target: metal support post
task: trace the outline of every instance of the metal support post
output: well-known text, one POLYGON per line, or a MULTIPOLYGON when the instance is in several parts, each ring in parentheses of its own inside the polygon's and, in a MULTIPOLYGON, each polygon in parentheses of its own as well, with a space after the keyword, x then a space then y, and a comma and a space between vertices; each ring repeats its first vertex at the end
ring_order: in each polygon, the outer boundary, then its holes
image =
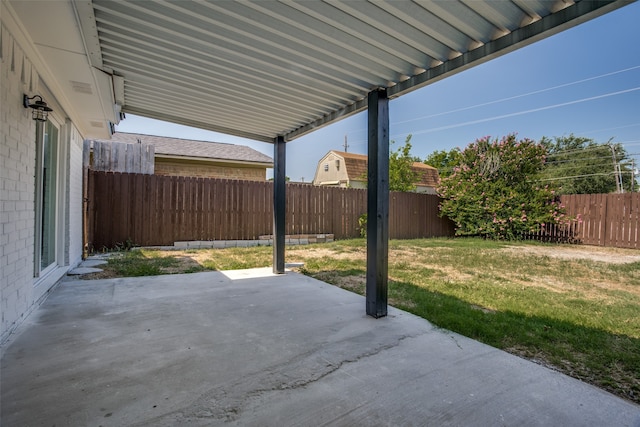
POLYGON ((376 318, 387 316, 388 284, 388 235, 389 213, 389 110, 386 90, 374 90, 368 94, 368 191, 367 218, 367 264, 366 287, 366 314, 376 318))
POLYGON ((274 141, 274 182, 273 213, 273 273, 282 275, 285 271, 285 233, 286 197, 286 178, 285 171, 286 157, 285 142, 284 137, 278 136, 274 141))

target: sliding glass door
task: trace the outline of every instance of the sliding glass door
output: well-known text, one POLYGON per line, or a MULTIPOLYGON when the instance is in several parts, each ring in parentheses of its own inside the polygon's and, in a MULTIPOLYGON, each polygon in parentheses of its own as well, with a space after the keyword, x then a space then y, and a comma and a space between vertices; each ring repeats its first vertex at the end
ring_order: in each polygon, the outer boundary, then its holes
POLYGON ((34 274, 37 278, 48 269, 53 267, 56 262, 57 212, 58 172, 57 168, 58 162, 58 127, 50 120, 44 123, 37 123, 36 142, 36 166, 35 175, 36 181, 35 208, 36 219, 35 239, 34 274))

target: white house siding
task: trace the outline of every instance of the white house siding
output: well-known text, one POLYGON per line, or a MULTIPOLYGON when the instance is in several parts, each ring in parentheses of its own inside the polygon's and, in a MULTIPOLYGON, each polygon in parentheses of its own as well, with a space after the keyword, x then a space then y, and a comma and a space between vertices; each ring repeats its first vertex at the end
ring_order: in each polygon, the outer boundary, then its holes
POLYGON ((57 265, 48 274, 36 279, 34 275, 35 207, 36 122, 31 119, 31 109, 25 109, 22 104, 22 94, 41 94, 50 105, 57 104, 39 78, 38 72, 3 22, 1 27, 0 54, 0 263, 0 344, 4 342, 15 328, 46 296, 68 269, 69 265, 76 265, 81 256, 82 162, 81 137, 71 123, 64 123, 64 113, 59 107, 56 116, 61 125, 59 130, 57 222, 57 265))

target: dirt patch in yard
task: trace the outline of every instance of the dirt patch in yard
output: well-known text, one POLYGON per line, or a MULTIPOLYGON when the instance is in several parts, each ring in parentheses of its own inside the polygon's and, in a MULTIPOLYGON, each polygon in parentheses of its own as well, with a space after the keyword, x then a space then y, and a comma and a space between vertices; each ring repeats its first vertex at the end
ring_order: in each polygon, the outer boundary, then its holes
POLYGON ((298 254, 306 258, 328 258, 344 260, 351 260, 366 259, 366 248, 362 248, 362 250, 356 251, 348 251, 340 252, 330 248, 314 247, 313 248, 302 246, 298 246, 294 248, 286 248, 287 257, 293 257, 298 254))
POLYGON ((610 248, 591 246, 576 246, 567 245, 549 246, 541 246, 525 245, 523 246, 508 246, 501 250, 505 251, 525 255, 546 256, 552 258, 571 260, 587 260, 615 264, 623 264, 636 262, 640 262, 640 251, 633 249, 610 248))

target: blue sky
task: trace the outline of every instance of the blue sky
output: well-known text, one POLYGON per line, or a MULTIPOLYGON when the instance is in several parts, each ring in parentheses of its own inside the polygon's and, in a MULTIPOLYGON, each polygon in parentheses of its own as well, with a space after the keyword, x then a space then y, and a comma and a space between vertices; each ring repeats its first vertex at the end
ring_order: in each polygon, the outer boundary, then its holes
MULTIPOLYGON (((622 144, 640 166, 640 1, 613 12, 391 101, 390 106, 390 123, 391 139, 397 142, 391 149, 401 146, 408 134, 412 134, 412 154, 423 158, 434 151, 465 146, 483 136, 499 137, 516 132, 519 137, 537 140, 544 136, 552 137, 573 134, 590 138, 598 142, 607 142, 610 138, 622 144)), ((312 181, 318 160, 330 149, 342 150, 346 134, 350 152, 366 154, 366 113, 360 113, 288 143, 286 173, 294 181, 312 181)), ((273 157, 272 145, 208 131, 128 115, 115 129, 122 131, 247 145, 273 157)))

